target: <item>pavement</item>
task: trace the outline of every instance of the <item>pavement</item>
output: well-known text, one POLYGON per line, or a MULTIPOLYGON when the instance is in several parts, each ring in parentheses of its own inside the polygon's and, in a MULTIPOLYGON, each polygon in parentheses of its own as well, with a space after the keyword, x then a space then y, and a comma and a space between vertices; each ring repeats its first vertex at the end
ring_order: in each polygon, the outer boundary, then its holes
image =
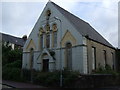
MULTIPOLYGON (((33 84, 31 83, 15 82, 15 81, 2 80, 2 87, 3 89, 1 90, 9 90, 4 88, 19 88, 19 89, 22 88, 20 89, 24 88, 26 90, 28 89, 29 90, 33 89, 31 90, 37 90, 38 88, 38 90, 42 89, 40 90, 47 89, 47 87, 42 86, 33 84)), ((114 86, 111 86, 107 87, 97 88, 91 89, 93 88, 89 89, 79 89, 82 90, 120 90, 120 86, 116 86, 112 87, 114 86)), ((57 90, 55 89, 59 90, 62 90, 62 87, 61 89, 59 88, 49 88, 51 90, 57 90)), ((13 90, 14 90, 14 89, 10 89, 13 90)), ((68 89, 70 89, 69 87, 68 89)), ((65 89, 65 88, 64 87, 64 89, 65 89)), ((15 90, 16 90, 17 89, 15 89, 15 90)))
MULTIPOLYGON (((14 81, 2 80, 2 84, 5 86, 7 86, 13 88, 45 88, 45 87, 37 85, 30 83, 17 82, 14 81)), ((3 88, 4 88, 4 87, 3 86, 3 88)))

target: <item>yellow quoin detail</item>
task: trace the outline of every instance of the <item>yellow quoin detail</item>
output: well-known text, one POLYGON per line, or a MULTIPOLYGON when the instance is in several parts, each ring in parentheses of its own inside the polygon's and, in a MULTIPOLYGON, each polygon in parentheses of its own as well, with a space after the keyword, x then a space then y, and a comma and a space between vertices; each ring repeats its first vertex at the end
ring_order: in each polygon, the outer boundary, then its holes
POLYGON ((34 48, 34 51, 36 47, 33 40, 31 39, 26 49, 26 51, 30 51, 31 48, 34 48))
POLYGON ((67 30, 67 31, 62 39, 61 44, 62 42, 62 47, 65 47, 65 45, 67 42, 71 42, 72 46, 76 45, 76 40, 74 36, 67 30))

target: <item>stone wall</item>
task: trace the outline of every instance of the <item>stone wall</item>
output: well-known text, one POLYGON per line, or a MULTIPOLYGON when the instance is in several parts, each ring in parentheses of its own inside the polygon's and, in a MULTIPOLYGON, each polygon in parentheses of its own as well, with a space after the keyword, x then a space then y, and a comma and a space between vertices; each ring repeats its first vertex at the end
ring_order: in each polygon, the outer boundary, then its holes
POLYGON ((87 39, 87 50, 88 54, 87 52, 88 56, 88 62, 89 66, 88 64, 89 68, 88 66, 89 72, 90 74, 92 71, 92 47, 95 47, 96 51, 96 68, 100 67, 98 66, 100 65, 104 67, 105 66, 104 63, 105 62, 104 59, 104 53, 103 52, 105 49, 106 53, 106 59, 107 63, 105 63, 111 66, 111 68, 115 69, 116 64, 115 61, 116 60, 115 55, 115 48, 112 48, 107 46, 94 41, 89 39, 87 39), (113 56, 112 58, 112 54, 113 52, 113 56))
POLYGON ((75 88, 94 88, 103 87, 112 86, 116 86, 120 85, 120 77, 109 74, 96 74, 92 75, 81 75, 76 81, 74 85, 75 88))

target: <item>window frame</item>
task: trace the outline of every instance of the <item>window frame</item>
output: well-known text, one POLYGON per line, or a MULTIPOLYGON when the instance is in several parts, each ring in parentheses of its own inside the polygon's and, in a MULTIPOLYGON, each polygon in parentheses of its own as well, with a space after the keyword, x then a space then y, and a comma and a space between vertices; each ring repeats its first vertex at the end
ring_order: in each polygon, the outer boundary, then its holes
POLYGON ((96 60, 96 47, 93 47, 92 45, 92 69, 95 70, 97 65, 96 60), (94 61, 93 59, 94 56, 94 61), (94 51, 93 52, 93 50, 94 50, 94 51))
POLYGON ((66 53, 66 67, 68 70, 72 70, 72 45, 70 42, 67 42, 65 46, 66 51, 65 49, 66 53), (71 46, 67 46, 69 43, 71 46), (70 54, 70 55, 69 56, 69 54, 70 54), (68 59, 69 59, 69 60, 68 61, 68 59))
POLYGON ((43 41, 44 37, 43 39, 43 34, 41 34, 40 37, 40 47, 41 51, 43 48, 43 44, 44 42, 43 41))
POLYGON ((104 68, 107 64, 107 54, 106 50, 103 50, 103 54, 104 62, 104 68))
POLYGON ((50 34, 48 34, 50 33, 46 34, 46 47, 49 48, 50 48, 50 34), (48 38, 48 36, 49 36, 49 37, 48 38))

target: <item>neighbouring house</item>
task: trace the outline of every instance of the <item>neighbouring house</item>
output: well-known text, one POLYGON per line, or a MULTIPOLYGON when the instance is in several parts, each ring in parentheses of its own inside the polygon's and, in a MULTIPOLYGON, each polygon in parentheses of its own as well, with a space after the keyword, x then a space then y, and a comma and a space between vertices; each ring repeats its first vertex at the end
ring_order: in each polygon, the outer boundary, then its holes
POLYGON ((4 43, 4 45, 8 43, 9 43, 9 47, 10 45, 14 51, 15 48, 22 49, 24 45, 26 40, 27 40, 27 36, 25 34, 22 38, 18 37, 17 37, 10 35, 2 33, 0 33, 0 34, 2 37, 2 43, 4 43))
POLYGON ((111 68, 115 69, 115 48, 105 39, 88 23, 72 14, 59 6, 53 2, 49 1, 46 5, 38 20, 35 25, 26 42, 23 48, 23 55, 22 68, 30 70, 33 69, 41 71, 51 71, 63 69, 78 71, 83 74, 88 74, 92 72, 94 70, 101 66, 105 67, 106 63, 107 64, 111 66, 111 68))

